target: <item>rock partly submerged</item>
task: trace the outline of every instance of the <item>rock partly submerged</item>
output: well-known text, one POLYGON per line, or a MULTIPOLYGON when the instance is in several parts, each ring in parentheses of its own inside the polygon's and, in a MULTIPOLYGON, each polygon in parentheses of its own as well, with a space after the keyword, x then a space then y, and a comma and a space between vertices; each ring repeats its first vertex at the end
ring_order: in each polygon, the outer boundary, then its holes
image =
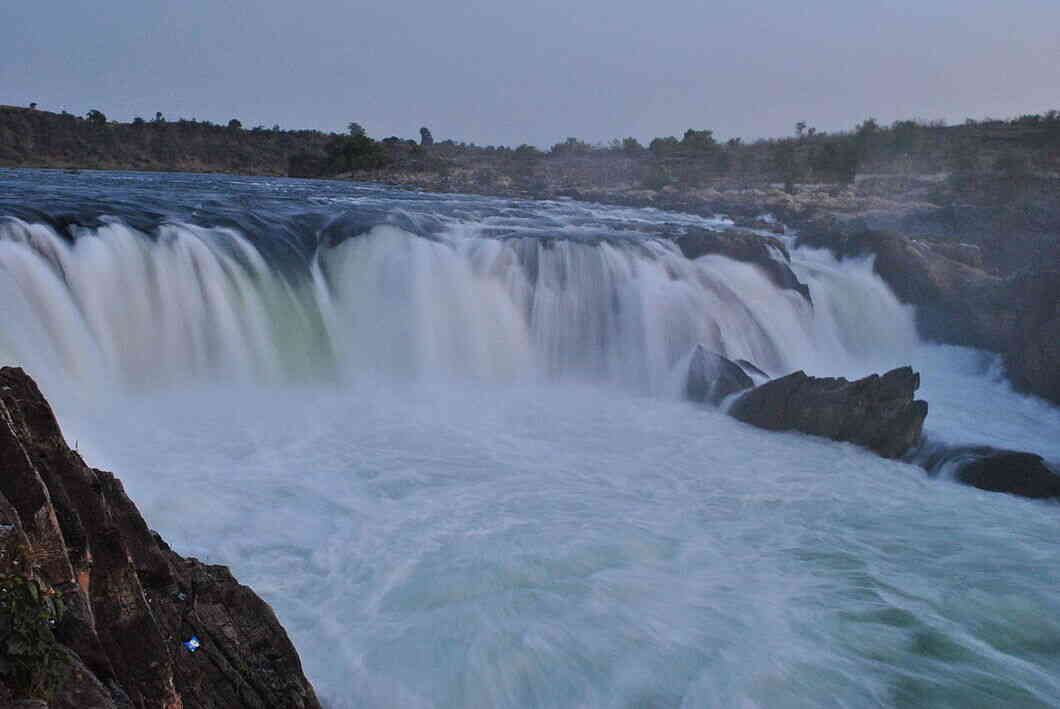
MULTIPOLYGON (((900 458, 919 465, 933 475, 942 475, 983 490, 1007 493, 1034 499, 1060 498, 1060 473, 1039 455, 1027 452, 997 449, 985 446, 948 446, 923 440, 923 427, 929 404, 915 398, 920 376, 909 367, 902 367, 880 375, 875 374, 852 382, 842 378, 814 378, 800 371, 767 382, 739 396, 730 406, 729 414, 740 420, 767 430, 791 430, 860 445, 886 458, 900 458)), ((713 372, 727 371, 715 366, 713 372)), ((689 387, 693 380, 690 366, 689 387)))
POLYGON ((690 360, 685 390, 686 397, 693 401, 717 405, 730 395, 754 386, 754 382, 741 366, 722 356, 707 349, 702 345, 697 345, 690 360))
POLYGON ((852 382, 842 378, 816 378, 799 371, 763 384, 743 394, 734 401, 728 412, 737 419, 768 430, 792 430, 861 445, 886 458, 898 458, 919 443, 928 409, 927 402, 914 399, 915 392, 919 386, 919 376, 909 366, 892 370, 881 376, 874 374, 852 382))
MULTIPOLYGON (((25 698, 47 696, 53 709, 108 709, 122 707, 173 709, 271 708, 316 709, 320 706, 292 644, 271 608, 248 587, 239 584, 226 567, 209 565, 177 554, 148 526, 113 474, 90 468, 67 446, 51 409, 32 380, 20 369, 4 368, 0 370, 0 577, 6 590, 26 588, 32 611, 54 625, 53 634, 39 634, 32 647, 4 645, 6 667, 12 667, 12 647, 23 647, 28 669, 0 673, 0 706, 25 698), (194 638, 201 645, 193 651, 184 643, 194 638)), ((0 609, 9 637, 18 615, 10 601, 0 609)))
POLYGON ((995 448, 987 446, 964 446, 952 447, 927 444, 924 451, 912 457, 932 474, 950 477, 958 481, 986 491, 1007 493, 1034 499, 1060 499, 1060 475, 1039 455, 1033 453, 995 448))

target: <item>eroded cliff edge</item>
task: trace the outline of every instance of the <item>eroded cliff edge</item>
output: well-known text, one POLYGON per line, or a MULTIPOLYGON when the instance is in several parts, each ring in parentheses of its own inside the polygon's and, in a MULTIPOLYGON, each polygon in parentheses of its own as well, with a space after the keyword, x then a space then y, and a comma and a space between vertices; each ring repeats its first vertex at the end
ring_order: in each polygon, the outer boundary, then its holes
POLYGON ((227 568, 181 557, 150 529, 114 474, 90 468, 66 443, 51 408, 31 378, 19 368, 1 368, 0 373, 0 708, 28 698, 45 699, 50 707, 84 709, 122 707, 178 709, 247 707, 314 709, 320 706, 295 650, 271 608, 250 589, 238 583, 227 568), (192 652, 183 643, 195 637, 202 645, 192 652))

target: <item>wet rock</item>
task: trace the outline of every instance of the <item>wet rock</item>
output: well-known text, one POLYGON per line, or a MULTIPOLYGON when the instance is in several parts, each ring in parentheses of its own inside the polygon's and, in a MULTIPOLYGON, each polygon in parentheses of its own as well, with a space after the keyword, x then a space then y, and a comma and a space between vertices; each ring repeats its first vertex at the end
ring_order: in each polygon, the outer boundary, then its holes
POLYGON ((1043 270, 1019 275, 1011 281, 1010 291, 1017 311, 1015 328, 1004 351, 1004 359, 1007 371, 1015 387, 1025 392, 1033 393, 1060 405, 1060 270, 1043 270))
POLYGON ((931 242, 932 250, 954 261, 976 269, 985 270, 982 249, 977 245, 958 242, 931 242))
POLYGON ((785 235, 786 229, 784 224, 774 219, 764 218, 760 216, 753 217, 736 215, 732 219, 733 223, 738 227, 762 231, 766 231, 778 235, 785 235))
POLYGON ((920 452, 912 458, 933 475, 948 475, 960 482, 988 491, 1008 493, 1035 499, 1060 498, 1060 475, 1039 455, 1027 452, 998 449, 987 446, 964 446, 954 447, 929 444, 923 446, 931 450, 920 452))
POLYGON ((1042 457, 1031 453, 1011 451, 997 451, 965 465, 958 469, 956 476, 958 480, 983 490, 1004 492, 1030 498, 1060 498, 1060 476, 1048 467, 1042 457))
MULTIPOLYGON (((121 706, 167 709, 235 707, 313 709, 320 707, 291 643, 268 605, 230 575, 227 569, 180 557, 151 532, 119 481, 110 473, 89 468, 66 444, 52 411, 32 380, 20 369, 4 368, 0 370, 0 553, 0 573, 35 581, 49 594, 61 599, 64 611, 54 627, 54 639, 69 657, 66 675, 51 705, 52 709, 121 706), (180 643, 194 635, 203 642, 200 650, 190 653, 180 643)), ((7 693, 18 697, 19 687, 5 687, 7 693)))
POLYGON ((928 407, 926 402, 914 399, 914 394, 919 385, 919 375, 906 366, 880 376, 876 374, 851 382, 843 378, 816 378, 799 371, 763 384, 740 396, 733 404, 729 413, 739 420, 770 430, 795 430, 840 441, 848 441, 865 447, 884 457, 897 458, 919 443, 928 407))
POLYGON ((754 382, 739 365, 724 357, 707 349, 702 345, 697 345, 690 361, 685 391, 690 400, 717 405, 728 396, 737 392, 754 386, 754 382))
POLYGON ((749 376, 753 378, 759 378, 764 381, 770 379, 768 374, 751 362, 745 359, 739 359, 735 361, 744 371, 749 376))
POLYGON ((675 238, 674 241, 686 257, 692 260, 708 254, 720 254, 736 260, 751 263, 761 268, 775 285, 780 288, 793 290, 801 294, 807 301, 812 302, 808 286, 800 282, 789 266, 790 255, 784 242, 774 237, 767 237, 740 231, 715 231, 699 228, 689 227, 684 234, 675 238), (777 258, 774 254, 779 254, 781 258, 777 258))

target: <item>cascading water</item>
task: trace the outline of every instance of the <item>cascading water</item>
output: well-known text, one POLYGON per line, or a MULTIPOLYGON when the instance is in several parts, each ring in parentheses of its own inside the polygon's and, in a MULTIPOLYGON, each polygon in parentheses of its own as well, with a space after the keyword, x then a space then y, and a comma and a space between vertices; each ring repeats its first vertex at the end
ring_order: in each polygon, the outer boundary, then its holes
POLYGON ((118 222, 76 233, 72 241, 47 226, 11 219, 0 224, 0 266, 8 276, 3 283, 7 327, 0 331, 0 353, 39 370, 38 376, 76 384, 80 380, 134 389, 201 377, 250 383, 276 383, 311 375, 345 378, 367 373, 509 380, 528 376, 585 377, 656 393, 667 391, 682 361, 699 342, 728 357, 749 359, 774 374, 799 367, 847 371, 907 357, 916 341, 910 314, 863 267, 806 269, 821 302, 816 308, 794 291, 778 289, 755 267, 715 255, 690 262, 668 241, 595 243, 522 237, 503 240, 447 234, 429 240, 386 225, 316 252, 301 269, 271 267, 254 246, 233 230, 164 223, 150 236, 118 222))
POLYGON ((689 262, 666 238, 689 226, 726 228, 723 221, 645 210, 407 193, 339 183, 106 173, 78 177, 25 172, 0 176, 0 302, 0 360, 25 366, 53 402, 66 433, 90 463, 115 469, 149 521, 180 551, 228 565, 275 606, 321 695, 334 707, 595 706, 1054 706, 1060 703, 1060 554, 1055 543, 1056 507, 929 479, 921 469, 827 440, 755 430, 678 396, 696 343, 778 375, 800 367, 813 374, 854 376, 910 363, 921 370, 933 440, 1022 448, 1060 459, 1060 413, 1041 402, 1012 393, 983 352, 919 343, 911 316, 864 262, 837 262, 824 252, 795 249, 791 265, 814 299, 775 287, 757 267, 712 255, 689 262))

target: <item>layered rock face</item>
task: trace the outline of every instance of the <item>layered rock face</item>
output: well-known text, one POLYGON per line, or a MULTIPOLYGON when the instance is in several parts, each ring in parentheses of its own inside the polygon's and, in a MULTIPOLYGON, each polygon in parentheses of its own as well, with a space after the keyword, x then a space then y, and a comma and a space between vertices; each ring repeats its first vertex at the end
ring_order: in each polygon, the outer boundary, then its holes
MULTIPOLYGON (((34 669, 0 673, 0 707, 27 696, 46 697, 54 708, 83 709, 133 707, 138 709, 247 708, 319 709, 319 703, 303 672, 296 652, 271 608, 247 587, 240 585, 226 568, 180 557, 150 530, 118 480, 110 473, 90 468, 66 444, 51 409, 32 380, 20 369, 4 368, 0 370, 0 579, 13 587, 36 587, 29 596, 49 599, 41 622, 53 622, 55 648, 42 647, 51 667, 40 667, 55 677, 33 676, 34 669), (183 644, 194 636, 202 645, 193 652, 183 644)), ((13 605, 0 607, 0 659, 9 670, 21 647, 11 644, 13 605)))
POLYGON ((733 404, 728 413, 740 420, 768 430, 794 430, 863 446, 886 458, 897 458, 920 442, 928 407, 925 401, 913 399, 919 384, 919 375, 906 366, 880 376, 876 374, 851 382, 843 378, 813 378, 800 371, 766 383, 742 395, 733 404))

